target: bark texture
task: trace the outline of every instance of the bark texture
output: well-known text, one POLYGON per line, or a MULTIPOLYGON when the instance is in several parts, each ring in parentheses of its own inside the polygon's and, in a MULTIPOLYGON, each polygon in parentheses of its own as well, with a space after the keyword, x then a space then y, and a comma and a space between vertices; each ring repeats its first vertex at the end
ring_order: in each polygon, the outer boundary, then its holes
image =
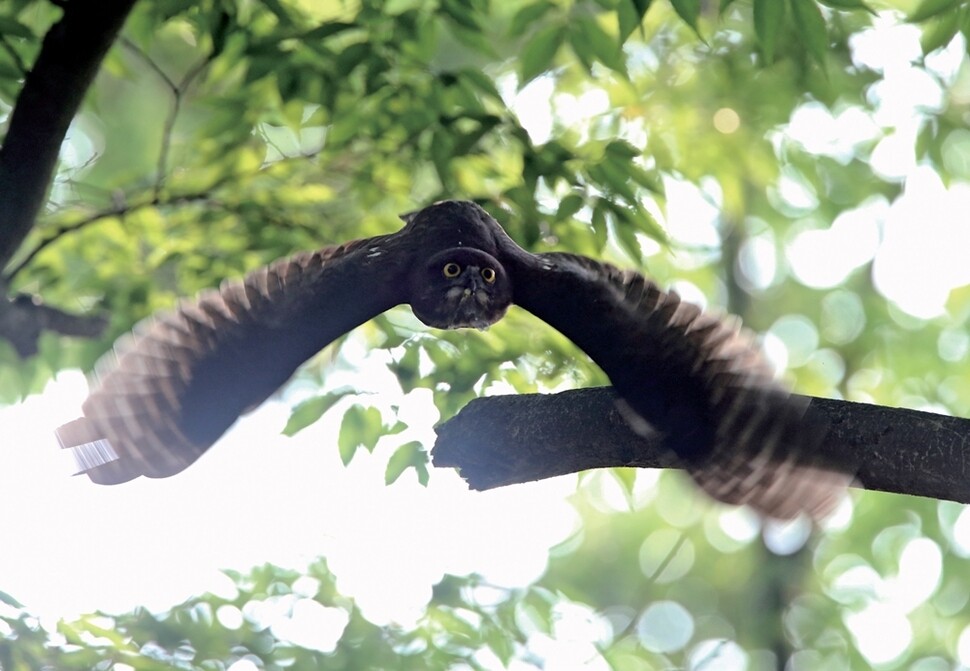
MULTIPOLYGON (((459 414, 437 427, 438 437, 432 452, 434 466, 457 467, 471 488, 481 490, 595 468, 623 466, 661 468, 677 466, 658 434, 645 438, 632 430, 616 407, 617 395, 608 387, 544 394, 479 398, 468 404, 459 414)), ((813 465, 855 474, 858 485, 868 489, 970 503, 970 420, 905 409, 810 397, 805 422, 828 425, 827 437, 816 453, 807 457, 813 465)))

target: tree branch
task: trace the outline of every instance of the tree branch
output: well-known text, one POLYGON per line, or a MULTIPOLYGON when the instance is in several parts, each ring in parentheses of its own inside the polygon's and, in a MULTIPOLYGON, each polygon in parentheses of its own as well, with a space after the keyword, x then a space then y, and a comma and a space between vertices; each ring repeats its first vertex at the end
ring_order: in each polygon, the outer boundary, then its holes
POLYGON ((156 170, 156 177, 154 189, 155 198, 159 198, 168 172, 168 161, 175 124, 179 115, 184 94, 189 86, 211 60, 214 54, 210 54, 200 60, 185 73, 177 84, 150 56, 129 40, 122 38, 121 43, 140 58, 167 87, 172 97, 172 106, 166 118, 164 123, 156 170))
MULTIPOLYGON (((540 394, 478 398, 436 429, 439 437, 431 453, 435 467, 457 467, 472 489, 481 490, 595 468, 626 466, 655 468, 672 466, 672 460, 658 436, 644 438, 631 430, 616 408, 614 390, 605 387, 544 395, 540 394)), ((829 424, 828 438, 817 454, 805 456, 812 463, 856 474, 859 483, 869 489, 970 503, 970 420, 905 409, 810 397, 805 421, 829 424)))
POLYGON ((65 4, 63 17, 47 33, 38 56, 26 78, 11 116, 6 136, 0 152, 0 267, 5 267, 31 229, 44 203, 64 137, 104 57, 136 0, 101 0, 85 2, 78 0, 65 4))
POLYGON ((115 207, 93 213, 79 220, 56 227, 16 264, 10 270, 0 281, 9 285, 17 275, 25 269, 35 258, 39 253, 62 237, 109 218, 121 217, 144 208, 186 204, 201 201, 217 202, 208 191, 176 195, 165 199, 153 199, 146 201, 134 203, 120 203, 115 207))
POLYGON ((21 294, 12 300, 5 298, 0 299, 0 338, 10 341, 20 357, 25 358, 36 353, 38 349, 38 340, 41 333, 49 330, 65 335, 93 338, 101 336, 109 321, 102 315, 73 315, 40 302, 34 297, 21 294))

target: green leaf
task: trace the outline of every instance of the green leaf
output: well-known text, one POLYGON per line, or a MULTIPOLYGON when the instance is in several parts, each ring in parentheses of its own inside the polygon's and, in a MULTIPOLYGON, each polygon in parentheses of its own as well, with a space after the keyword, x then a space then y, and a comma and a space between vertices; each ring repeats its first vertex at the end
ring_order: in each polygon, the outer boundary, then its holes
POLYGON ((632 215, 639 229, 652 239, 665 245, 670 245, 670 239, 667 233, 649 210, 642 206, 638 206, 632 215))
POLYGON ((610 474, 620 485, 623 489, 628 502, 633 510, 634 500, 634 489, 636 481, 637 469, 631 468, 614 468, 604 472, 610 474))
POLYGON ((515 646, 514 639, 510 632, 501 627, 496 625, 487 620, 482 627, 482 633, 486 643, 499 659, 504 667, 508 667, 515 651, 515 646))
POLYGON ((636 262, 642 261, 643 253, 641 244, 636 235, 638 228, 636 219, 628 209, 617 203, 604 199, 604 205, 613 215, 615 224, 613 228, 616 240, 620 247, 636 262))
POLYGON ((620 43, 624 42, 634 31, 642 25, 643 18, 652 3, 652 0, 619 0, 616 8, 619 31, 620 43))
MULTIPOLYGON (((384 427, 383 431, 383 435, 394 435, 402 432, 408 428, 407 424, 399 420, 397 420, 392 426, 388 427, 384 427)), ((397 412, 398 408, 394 406, 394 411, 397 412)))
POLYGON ((735 0, 720 0, 719 13, 723 13, 733 4, 735 0))
POLYGON ((3 16, 5 17, 0 17, 0 35, 7 37, 33 38, 34 34, 30 28, 22 23, 12 18, 3 16))
POLYGON ((597 201, 593 209, 591 220, 591 224, 595 238, 600 249, 605 247, 608 237, 608 228, 605 213, 606 201, 600 197, 597 201))
POLYGON ((820 9, 814 0, 790 0, 794 20, 798 30, 798 35, 815 61, 820 65, 824 66, 826 56, 828 49, 828 39, 825 22, 820 9))
POLYGON ((278 19, 281 25, 288 26, 292 25, 293 21, 289 14, 289 10, 278 0, 262 0, 262 4, 266 6, 278 19))
POLYGON ((524 47, 520 55, 520 63, 519 72, 520 76, 519 87, 521 88, 537 76, 552 67, 553 60, 565 36, 565 29, 561 26, 556 25, 546 27, 539 31, 535 35, 524 47))
POLYGON ((819 3, 834 9, 841 10, 854 10, 861 9, 874 14, 876 13, 862 1, 864 0, 818 0, 819 3))
POLYGON ((599 163, 588 168, 588 174, 604 192, 618 194, 631 203, 637 202, 637 195, 630 183, 631 179, 627 167, 630 163, 628 159, 620 160, 607 155, 605 159, 599 163))
POLYGON ((0 591, 0 601, 6 604, 15 608, 22 608, 24 604, 22 604, 14 598, 5 592, 0 591))
POLYGON ((427 454, 420 442, 416 441, 410 441, 397 448, 388 461, 385 473, 385 483, 390 484, 396 481, 405 470, 410 467, 416 467, 427 464, 428 459, 427 454))
POLYGON ((641 25, 641 21, 636 12, 632 2, 628 0, 620 0, 616 9, 619 36, 619 40, 621 44, 641 25))
POLYGON ((563 198, 560 203, 555 216, 556 220, 564 220, 571 217, 583 207, 584 203, 584 198, 577 194, 570 194, 563 198))
POLYGON ((676 12, 681 18, 695 33, 700 39, 704 39, 700 32, 698 23, 701 5, 700 0, 670 0, 671 4, 676 12))
POLYGON ((518 10, 511 20, 509 25, 508 32, 509 37, 517 37, 523 34, 545 14, 555 6, 546 0, 543 1, 529 4, 518 10))
POLYGON ((474 6, 470 6, 462 0, 442 0, 441 9, 448 17, 458 25, 477 33, 481 33, 483 28, 479 24, 479 18, 482 14, 476 11, 474 6))
POLYGON ((631 162, 626 165, 626 171, 632 180, 641 186, 649 190, 660 197, 665 195, 665 188, 661 177, 642 168, 635 163, 631 162))
POLYGON ((463 156, 469 154, 482 138, 488 134, 495 126, 499 125, 501 121, 498 117, 492 116, 487 116, 481 120, 479 127, 467 133, 462 134, 457 137, 455 142, 453 151, 456 156, 463 156))
POLYGON ((959 12, 952 12, 927 21, 922 30, 920 41, 924 55, 949 44, 960 28, 961 21, 959 12))
POLYGON ((594 60, 619 73, 625 74, 625 62, 619 44, 600 27, 595 17, 583 17, 571 23, 570 39, 572 47, 578 56, 588 65, 594 60))
POLYGON ((960 0, 924 0, 920 4, 906 19, 911 22, 918 23, 939 15, 956 7, 960 4, 960 0))
POLYGON ((0 79, 7 79, 15 81, 19 80, 24 74, 20 69, 11 63, 0 61, 0 79))
POLYGON ((346 77, 369 56, 372 54, 372 47, 369 43, 363 42, 359 42, 348 46, 341 51, 334 63, 334 71, 342 77, 346 77))
POLYGON ((640 156, 642 152, 627 141, 623 140, 612 140, 605 146, 604 151, 607 155, 626 160, 640 156))
POLYGON ((450 135, 446 129, 440 128, 436 128, 432 130, 432 138, 430 148, 430 153, 431 159, 443 188, 449 190, 451 186, 452 178, 450 167, 454 154, 455 139, 450 135))
POLYGON ((346 30, 355 27, 355 24, 335 21, 322 24, 306 32, 300 37, 301 41, 311 42, 323 40, 328 37, 346 30))
POLYGON ((427 461, 423 463, 417 464, 414 466, 418 479, 419 484, 426 487, 429 481, 429 473, 427 465, 427 461))
POLYGON ((347 389, 310 398, 298 404, 293 410, 287 423, 282 432, 286 436, 292 436, 315 422, 338 401, 351 391, 347 389))
POLYGON ((753 15, 755 31, 766 63, 773 62, 776 43, 778 34, 784 24, 786 4, 782 1, 776 0, 754 0, 753 15))
POLYGON ((380 411, 372 407, 352 406, 345 414, 342 421, 338 437, 338 447, 342 462, 346 465, 350 463, 358 447, 362 446, 369 451, 373 450, 382 434, 383 425, 380 411))
POLYGON ((501 96, 497 89, 493 80, 481 71, 468 68, 456 74, 462 81, 466 82, 481 94, 498 102, 502 102, 501 96))

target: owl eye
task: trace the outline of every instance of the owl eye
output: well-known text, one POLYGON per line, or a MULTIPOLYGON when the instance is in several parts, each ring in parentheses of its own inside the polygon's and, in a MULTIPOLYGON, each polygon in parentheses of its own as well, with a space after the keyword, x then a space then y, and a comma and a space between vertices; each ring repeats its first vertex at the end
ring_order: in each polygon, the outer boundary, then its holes
POLYGON ((496 278, 496 273, 494 269, 486 267, 481 270, 481 274, 484 280, 489 283, 493 283, 496 278))
POLYGON ((443 274, 446 278, 453 278, 459 275, 461 271, 460 267, 457 263, 449 262, 444 265, 442 270, 443 274))

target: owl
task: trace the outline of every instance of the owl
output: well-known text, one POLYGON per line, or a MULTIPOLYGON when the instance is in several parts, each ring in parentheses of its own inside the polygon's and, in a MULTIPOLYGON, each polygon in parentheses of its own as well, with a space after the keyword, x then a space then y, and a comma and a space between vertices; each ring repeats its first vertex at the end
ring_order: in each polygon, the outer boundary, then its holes
POLYGON ((849 478, 807 464, 825 431, 805 423, 802 407, 777 380, 753 337, 733 318, 706 313, 637 273, 570 253, 530 253, 518 246, 486 211, 473 202, 444 201, 404 217, 405 226, 395 233, 359 240, 280 260, 143 322, 116 344, 110 364, 98 371, 99 383, 82 405, 84 416, 56 429, 60 444, 74 453, 80 469, 98 484, 120 483, 142 475, 159 479, 179 472, 199 458, 244 412, 259 405, 291 377, 299 366, 333 340, 396 305, 407 304, 424 324, 437 329, 486 328, 501 319, 510 305, 516 304, 567 336, 607 374, 622 400, 624 414, 635 431, 660 433, 666 446, 702 489, 719 501, 749 505, 772 517, 823 516, 837 503, 849 478))

